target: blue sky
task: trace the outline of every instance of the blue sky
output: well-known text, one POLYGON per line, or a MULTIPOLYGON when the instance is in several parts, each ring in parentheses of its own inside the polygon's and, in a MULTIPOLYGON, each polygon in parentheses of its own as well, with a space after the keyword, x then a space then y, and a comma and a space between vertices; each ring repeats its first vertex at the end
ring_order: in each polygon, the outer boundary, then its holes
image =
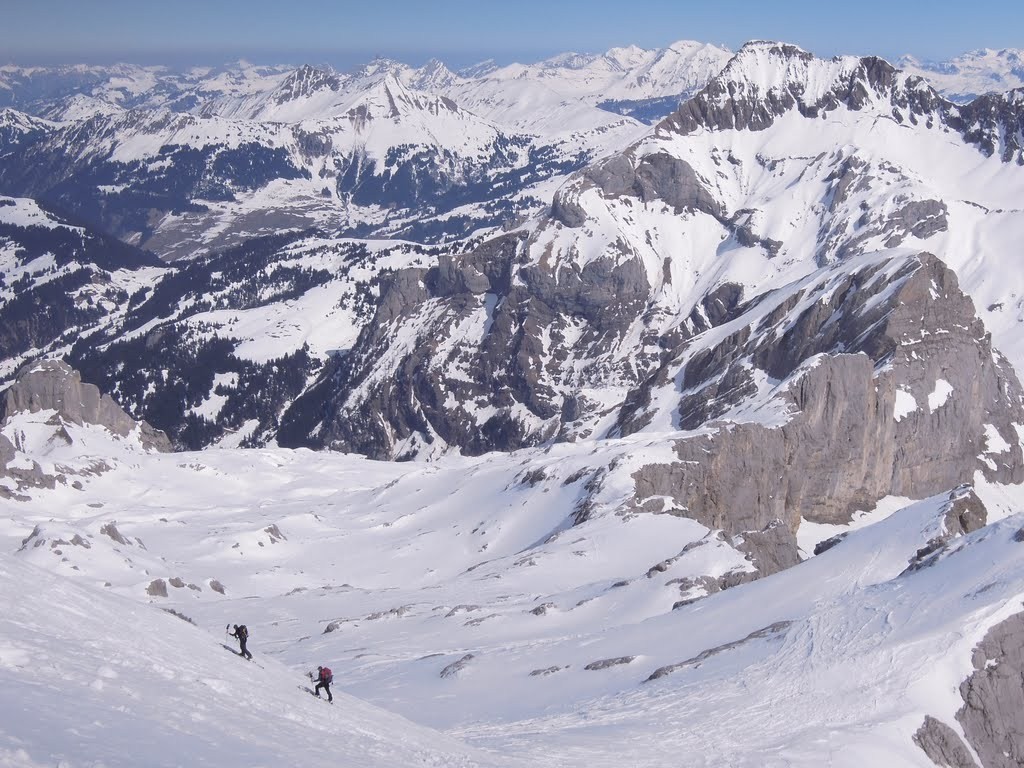
POLYGON ((854 3, 802 0, 783 2, 744 0, 588 0, 202 0, 0 0, 0 63, 48 63, 134 61, 149 63, 217 63, 242 57, 258 62, 355 64, 381 54, 419 65, 433 55, 457 67, 484 59, 531 61, 562 51, 594 52, 629 43, 653 49, 684 38, 736 47, 750 39, 777 39, 793 42, 822 56, 844 53, 896 56, 909 52, 922 58, 941 59, 980 47, 1024 47, 1024 3, 1019 0, 864 0, 854 3))

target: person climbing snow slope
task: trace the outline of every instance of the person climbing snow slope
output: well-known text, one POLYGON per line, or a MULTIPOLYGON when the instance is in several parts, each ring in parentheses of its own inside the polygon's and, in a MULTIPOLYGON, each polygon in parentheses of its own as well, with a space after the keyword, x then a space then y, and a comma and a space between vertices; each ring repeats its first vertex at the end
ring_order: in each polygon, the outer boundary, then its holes
POLYGON ((240 648, 239 655, 243 656, 247 659, 252 660, 252 655, 247 649, 248 631, 246 625, 233 625, 233 632, 227 633, 238 640, 240 648))
POLYGON ((331 671, 328 667, 318 666, 318 673, 315 679, 316 685, 313 693, 319 698, 320 696, 320 689, 322 688, 326 691, 329 703, 333 703, 333 697, 330 690, 330 685, 333 681, 333 675, 331 671))

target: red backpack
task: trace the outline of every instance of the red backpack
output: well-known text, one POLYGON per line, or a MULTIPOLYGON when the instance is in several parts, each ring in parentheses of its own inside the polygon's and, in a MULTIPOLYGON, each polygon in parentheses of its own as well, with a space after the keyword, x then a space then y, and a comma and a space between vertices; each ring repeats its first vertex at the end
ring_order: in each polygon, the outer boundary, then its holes
POLYGON ((329 684, 333 682, 333 675, 331 670, 327 667, 323 667, 321 671, 321 680, 326 683, 329 684))

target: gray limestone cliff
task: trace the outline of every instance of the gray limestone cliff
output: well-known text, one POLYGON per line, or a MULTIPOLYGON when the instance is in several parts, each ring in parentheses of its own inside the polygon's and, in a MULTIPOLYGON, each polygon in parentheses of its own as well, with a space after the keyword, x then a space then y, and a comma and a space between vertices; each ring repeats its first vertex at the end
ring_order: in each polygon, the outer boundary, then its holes
MULTIPOLYGON (((629 151, 595 164, 580 174, 580 183, 572 190, 575 195, 589 188, 598 188, 604 197, 632 197, 644 202, 659 200, 669 205, 677 212, 689 210, 700 211, 716 217, 723 217, 722 206, 715 200, 704 182, 687 162, 664 152, 646 155, 638 159, 629 151)), ((586 213, 578 203, 563 190, 558 193, 553 201, 552 214, 555 220, 574 228, 582 226, 586 220, 586 213)))
MULTIPOLYGON (((960 684, 960 693, 964 703, 955 715, 968 745, 980 760, 981 768, 1015 768, 1024 764, 1024 613, 1018 613, 993 627, 974 650, 972 660, 974 672, 960 684)), ((974 768, 978 766, 960 735, 950 726, 928 715, 913 739, 936 765, 957 768, 974 768)))
POLYGON ((55 360, 42 360, 25 366, 17 375, 15 382, 4 392, 0 404, 0 422, 4 422, 13 414, 20 412, 35 413, 46 410, 53 410, 60 419, 73 424, 92 424, 104 427, 116 436, 125 437, 137 429, 144 449, 164 452, 172 451, 172 447, 166 435, 145 422, 138 422, 126 413, 109 395, 101 394, 96 386, 82 382, 80 374, 65 363, 55 360))
MULTIPOLYGON (((853 276, 846 290, 831 294, 832 306, 816 301, 782 332, 736 333, 693 356, 685 366, 678 413, 684 426, 711 430, 675 442, 676 463, 647 465, 634 473, 636 508, 687 516, 731 534, 761 529, 779 519, 795 532, 801 519, 823 523, 846 523, 855 510, 868 508, 888 494, 922 498, 972 481, 976 471, 995 482, 1020 483, 1024 478, 1024 462, 1015 426, 1024 423, 1024 394, 1013 370, 993 349, 968 297, 960 291, 953 273, 934 257, 923 256, 890 282, 879 282, 876 271, 853 276), (751 364, 788 385, 777 395, 790 417, 780 426, 715 420, 748 397, 752 385, 751 364), (665 509, 665 497, 674 500, 671 509, 665 509)), ((645 423, 642 407, 624 416, 623 432, 634 431, 645 423)), ((982 510, 963 510, 961 528, 970 528, 982 510)), ((675 369, 669 360, 661 377, 652 377, 651 388, 675 369)))

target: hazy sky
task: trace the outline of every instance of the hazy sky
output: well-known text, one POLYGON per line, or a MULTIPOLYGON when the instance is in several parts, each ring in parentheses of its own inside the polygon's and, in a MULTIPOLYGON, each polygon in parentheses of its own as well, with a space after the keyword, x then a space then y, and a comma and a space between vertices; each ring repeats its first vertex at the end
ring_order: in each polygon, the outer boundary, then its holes
POLYGON ((356 64, 380 54, 418 65, 433 55, 456 67, 491 57, 502 63, 534 60, 562 51, 596 52, 631 43, 654 49, 685 38, 736 48, 750 38, 791 41, 817 54, 877 54, 891 58, 906 53, 938 60, 977 48, 1024 47, 1024 2, 1017 0, 865 0, 837 3, 826 0, 699 0, 282 0, 0 0, 0 63, 50 63, 132 61, 147 63, 218 63, 243 57, 259 62, 298 63, 302 61, 356 64))

